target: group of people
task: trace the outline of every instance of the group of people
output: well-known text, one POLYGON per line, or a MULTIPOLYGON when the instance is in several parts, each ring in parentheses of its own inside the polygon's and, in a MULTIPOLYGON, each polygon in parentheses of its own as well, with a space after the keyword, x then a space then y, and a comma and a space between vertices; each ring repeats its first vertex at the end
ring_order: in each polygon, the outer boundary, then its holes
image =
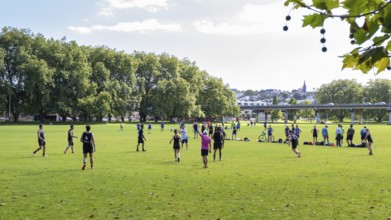
MULTIPOLYGON (((205 122, 200 130, 199 124, 195 122, 193 125, 194 134, 195 134, 194 138, 198 138, 198 134, 201 139, 201 155, 203 158, 204 169, 208 167, 208 158, 207 160, 208 153, 211 153, 211 143, 213 139, 213 146, 214 152, 213 156, 215 162, 216 156, 217 150, 219 153, 219 160, 222 161, 222 149, 224 146, 224 140, 225 142, 224 134, 220 126, 216 126, 213 132, 213 125, 209 123, 208 130, 205 122), (197 136, 195 135, 197 131, 197 136)), ((180 130, 174 128, 174 134, 169 142, 171 144, 173 141, 173 146, 175 161, 180 162, 180 148, 181 150, 180 141, 182 144, 182 150, 185 142, 186 145, 186 149, 188 149, 188 139, 187 130, 184 123, 180 125, 180 130), (178 134, 181 133, 181 136, 178 134)))
MULTIPOLYGON (((94 169, 94 163, 93 154, 96 150, 96 147, 94 135, 91 131, 91 127, 90 125, 86 125, 86 131, 82 133, 80 140, 83 144, 83 161, 82 170, 85 170, 87 162, 87 155, 89 155, 91 169, 94 169)), ((38 145, 39 147, 37 149, 33 151, 33 156, 36 157, 37 152, 41 150, 41 148, 43 153, 42 155, 43 157, 47 157, 46 152, 46 142, 44 133, 43 126, 41 123, 37 132, 38 140, 38 145)), ((73 135, 74 125, 70 125, 70 129, 68 131, 68 146, 64 149, 64 154, 67 154, 68 149, 70 148, 73 154, 74 152, 75 154, 74 147, 73 138, 77 138, 78 137, 73 135)))
MULTIPOLYGON (((373 141, 371 133, 369 129, 365 126, 361 129, 360 133, 361 139, 361 145, 363 145, 367 147, 369 151, 369 155, 373 155, 372 147, 373 141)), ((335 133, 336 147, 342 147, 343 145, 344 136, 345 130, 344 130, 342 125, 340 124, 339 123, 335 131, 335 133)), ((355 132, 355 128, 354 130, 352 123, 346 133, 346 141, 348 146, 355 146, 353 143, 353 139, 355 132)), ((321 132, 323 137, 323 144, 325 145, 330 145, 328 126, 326 125, 322 128, 321 132)), ((313 142, 314 144, 318 142, 318 137, 319 129, 317 129, 315 125, 314 127, 311 131, 313 138, 313 142)))

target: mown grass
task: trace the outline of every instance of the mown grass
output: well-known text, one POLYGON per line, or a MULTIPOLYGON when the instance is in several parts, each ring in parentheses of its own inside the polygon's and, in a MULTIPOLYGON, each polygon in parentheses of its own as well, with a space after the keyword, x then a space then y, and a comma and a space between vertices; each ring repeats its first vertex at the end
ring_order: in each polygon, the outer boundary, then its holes
MULTIPOLYGON (((152 135, 145 130, 147 152, 136 152, 137 133, 135 124, 124 124, 124 133, 119 132, 119 124, 94 124, 92 130, 96 135, 97 149, 95 156, 95 170, 81 170, 82 155, 80 142, 75 140, 76 154, 63 155, 63 151, 67 144, 66 136, 69 125, 44 125, 47 142, 47 158, 42 158, 40 152, 36 158, 32 157, 32 152, 37 146, 36 133, 38 125, 0 125, 0 204, 0 219, 259 219, 386 219, 391 217, 391 148, 388 143, 391 127, 387 125, 369 125, 375 142, 374 156, 368 156, 368 150, 364 148, 353 148, 319 147, 303 145, 303 141, 312 141, 310 130, 313 125, 307 124, 299 125, 303 131, 301 137, 299 149, 302 153, 302 158, 297 158, 286 144, 260 143, 255 140, 264 128, 260 123, 257 127, 242 126, 238 134, 239 138, 249 137, 251 142, 235 141, 227 141, 223 153, 223 161, 213 161, 209 155, 209 169, 203 169, 200 153, 200 139, 193 140, 191 125, 188 125, 190 140, 188 151, 181 150, 181 163, 174 162, 172 146, 168 143, 172 135, 169 129, 178 126, 166 124, 166 130, 161 132, 158 124, 153 126, 152 135)), ((283 124, 274 124, 276 138, 283 138, 283 124)), ((84 129, 84 125, 76 125, 74 134, 79 136, 84 129)), ((329 126, 332 139, 336 127, 334 124, 329 126)), ((356 125, 356 134, 363 126, 356 125)), ((359 136, 355 135, 355 142, 359 143, 359 136)))

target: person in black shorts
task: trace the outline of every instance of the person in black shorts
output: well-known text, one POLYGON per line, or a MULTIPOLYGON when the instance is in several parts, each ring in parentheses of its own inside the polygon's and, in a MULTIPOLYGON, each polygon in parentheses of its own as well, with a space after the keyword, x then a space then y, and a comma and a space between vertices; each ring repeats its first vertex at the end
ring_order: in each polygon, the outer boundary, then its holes
POLYGON ((212 137, 213 133, 213 127, 212 123, 210 123, 208 128, 209 130, 209 134, 208 132, 209 137, 212 137))
POLYGON ((213 134, 212 138, 214 141, 213 145, 214 151, 214 156, 213 154, 214 160, 215 161, 216 159, 216 151, 219 150, 219 159, 221 162, 222 158, 222 149, 224 146, 224 137, 222 132, 221 131, 220 127, 216 127, 216 131, 213 134))
POLYGON ((313 143, 314 145, 317 141, 317 139, 319 131, 316 127, 315 125, 314 128, 311 130, 313 138, 313 143))
MULTIPOLYGON (((199 127, 197 122, 194 122, 193 125, 193 129, 194 139, 198 139, 198 131, 199 127)), ((203 132, 202 130, 201 132, 203 132)))
POLYGON ((73 138, 77 138, 77 136, 74 136, 73 133, 74 125, 70 125, 70 129, 68 131, 68 145, 64 151, 64 154, 66 154, 68 149, 71 148, 72 154, 76 153, 74 151, 74 147, 73 138))
POLYGON ((42 123, 41 125, 40 123, 38 131, 37 130, 38 142, 39 147, 33 152, 33 156, 35 157, 37 152, 42 149, 43 151, 43 155, 41 156, 46 157, 47 157, 46 154, 46 144, 44 132, 42 123))
POLYGON ((94 165, 93 154, 96 150, 96 146, 95 142, 94 135, 90 130, 91 130, 91 126, 90 125, 86 125, 86 131, 81 135, 81 139, 80 140, 83 144, 83 161, 82 170, 85 170, 87 159, 87 154, 89 155, 90 161, 91 169, 94 169, 94 165))
POLYGON ((144 148, 144 143, 146 140, 145 135, 144 137, 143 131, 144 125, 142 124, 141 123, 140 128, 138 131, 138 142, 137 146, 136 151, 139 151, 139 145, 142 144, 142 151, 147 151, 144 148))
POLYGON ((366 135, 366 136, 364 140, 368 141, 367 142, 367 144, 366 145, 369 151, 369 155, 373 155, 372 147, 373 141, 371 134, 369 129, 367 127, 366 132, 367 130, 366 135))
POLYGON ((347 131, 347 137, 346 139, 348 146, 353 146, 353 142, 352 142, 355 131, 352 124, 351 126, 350 124, 350 127, 347 131))
POLYGON ((301 155, 299 151, 297 149, 298 142, 298 138, 294 132, 290 130, 289 133, 289 139, 288 146, 292 145, 292 151, 298 156, 296 157, 301 157, 301 155))
POLYGON ((176 161, 180 162, 180 141, 181 137, 178 134, 178 130, 176 129, 174 129, 174 134, 171 139, 169 143, 171 144, 173 140, 173 147, 175 160, 176 161))

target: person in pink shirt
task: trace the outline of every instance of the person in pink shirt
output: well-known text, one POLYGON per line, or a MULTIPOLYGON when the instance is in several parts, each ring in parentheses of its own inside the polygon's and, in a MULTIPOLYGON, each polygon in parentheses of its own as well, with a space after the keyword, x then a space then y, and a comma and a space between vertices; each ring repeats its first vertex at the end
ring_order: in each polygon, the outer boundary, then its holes
POLYGON ((202 134, 199 128, 198 131, 202 141, 201 142, 201 155, 203 158, 204 168, 208 168, 208 157, 207 159, 208 153, 211 153, 211 139, 212 138, 208 137, 208 133, 205 129, 202 134))

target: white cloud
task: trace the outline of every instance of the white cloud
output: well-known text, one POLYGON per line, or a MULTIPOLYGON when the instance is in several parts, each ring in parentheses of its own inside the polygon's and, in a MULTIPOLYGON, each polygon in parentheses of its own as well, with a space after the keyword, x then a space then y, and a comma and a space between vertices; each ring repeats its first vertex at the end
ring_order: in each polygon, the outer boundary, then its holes
POLYGON ((281 19, 281 20, 285 17, 277 11, 284 9, 283 5, 279 4, 267 5, 257 5, 249 4, 245 5, 242 9, 236 16, 232 17, 229 21, 217 23, 207 20, 201 20, 194 22, 194 24, 197 30, 205 34, 215 34, 238 35, 252 35, 265 33, 269 32, 274 31, 282 28, 280 26, 276 27, 274 23, 270 22, 271 19, 281 19))
POLYGON ((170 23, 172 24, 163 24, 159 22, 155 19, 149 19, 149 20, 130 22, 121 22, 115 25, 111 26, 100 25, 96 25, 89 27, 72 27, 74 26, 67 27, 71 30, 78 33, 83 34, 88 34, 95 31, 103 31, 126 32, 137 32, 144 33, 154 31, 162 31, 177 32, 182 30, 181 26, 178 24, 170 23))
POLYGON ((113 10, 116 9, 141 8, 150 12, 156 12, 162 9, 167 9, 168 7, 167 0, 105 0, 100 4, 103 6, 101 12, 98 14, 105 16, 113 16, 113 10))

